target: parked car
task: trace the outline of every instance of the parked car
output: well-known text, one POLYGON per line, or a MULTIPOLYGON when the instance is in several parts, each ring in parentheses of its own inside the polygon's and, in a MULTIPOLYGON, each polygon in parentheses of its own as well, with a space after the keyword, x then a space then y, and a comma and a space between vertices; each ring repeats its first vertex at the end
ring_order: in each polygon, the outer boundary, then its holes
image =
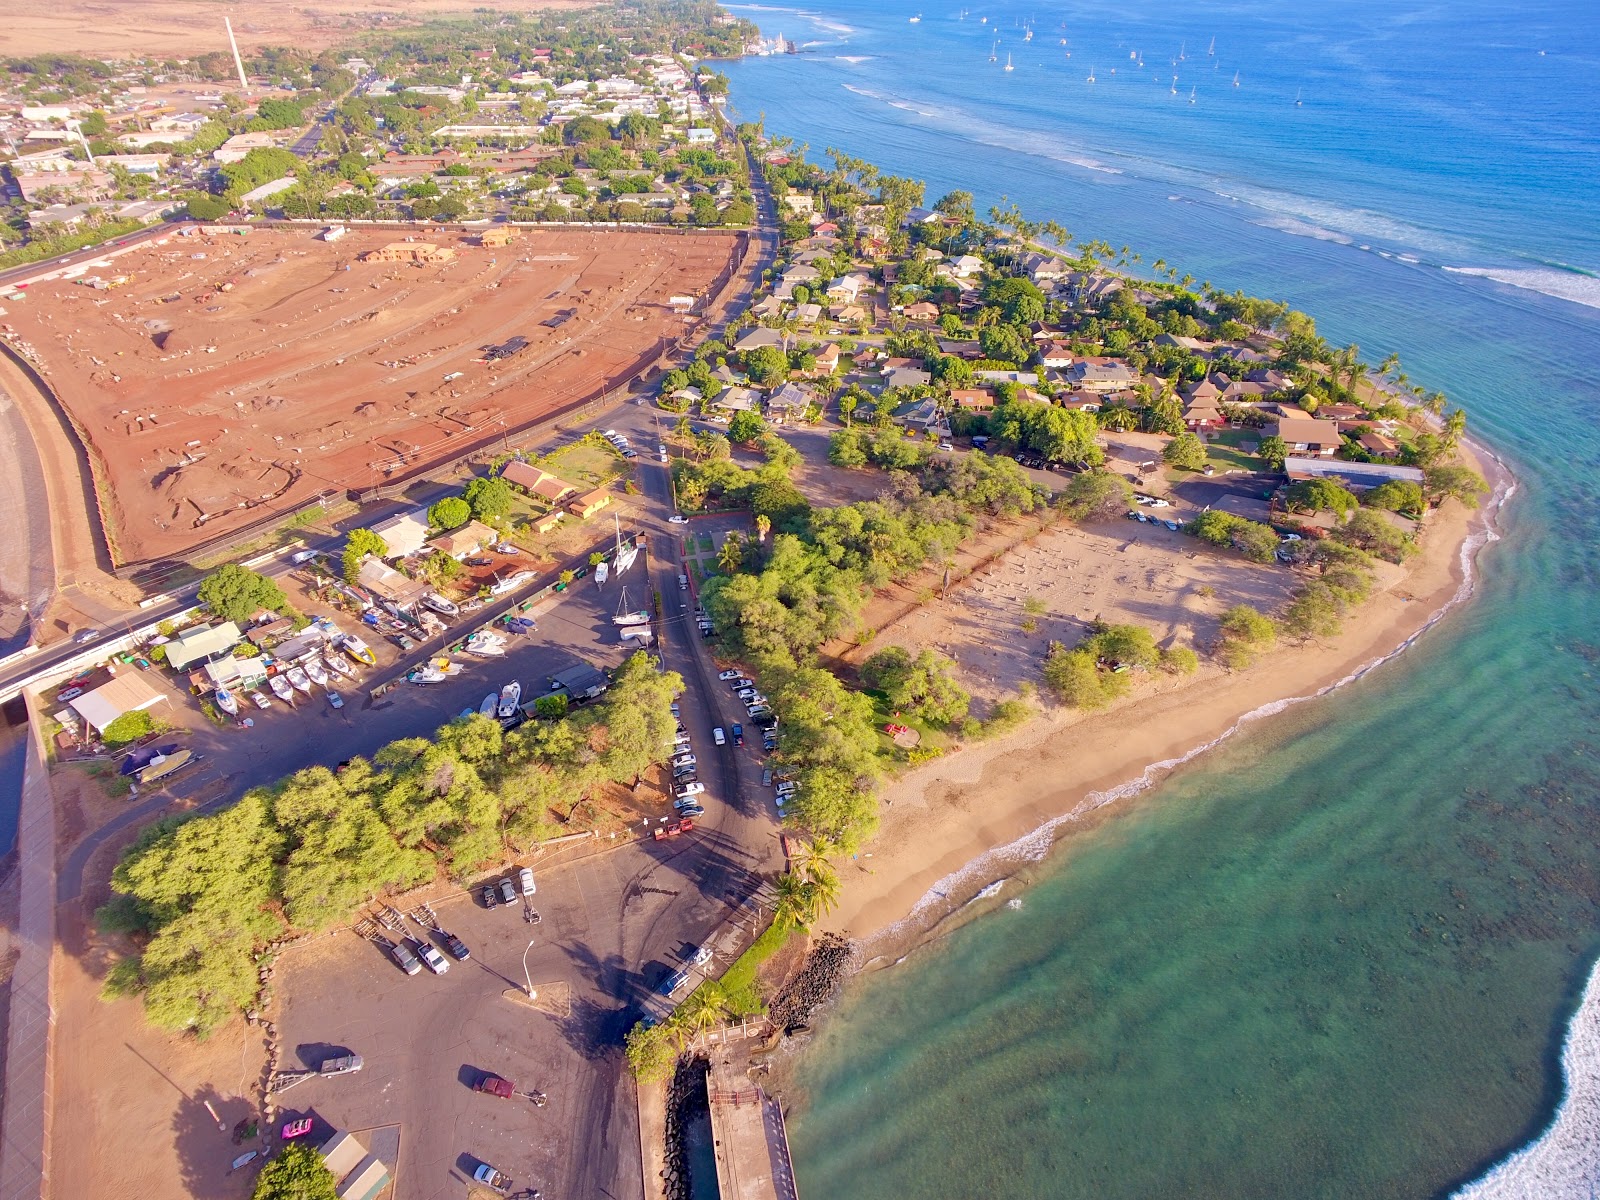
POLYGON ((946 452, 953 452, 954 448, 953 444, 948 441, 940 441, 938 444, 938 450, 946 452))
POLYGON ((743 730, 741 723, 734 723, 731 727, 732 738, 735 746, 742 746, 744 743, 743 730))
POLYGON ((688 580, 688 576, 684 574, 680 574, 678 577, 678 585, 681 590, 687 590, 689 582, 688 580))
POLYGON ((464 564, 470 567, 481 567, 490 565, 494 562, 492 558, 480 556, 466 559, 464 564))
POLYGON ((333 691, 327 691, 327 698, 330 706, 336 710, 343 708, 345 703, 340 693, 333 691))
POLYGON ((315 559, 321 555, 320 551, 309 549, 304 549, 295 552, 290 556, 289 560, 292 565, 303 565, 315 559))
POLYGON ((451 955, 459 961, 467 961, 470 957, 470 951, 464 942, 458 937, 450 933, 441 931, 441 936, 445 941, 446 947, 451 955))
POLYGON ((404 944, 397 944, 390 947, 391 957, 404 972, 409 975, 417 975, 421 969, 421 963, 404 944))
POLYGON ((754 687, 754 680, 742 675, 736 675, 730 682, 730 688, 736 692, 740 689, 754 687))
POLYGON ((408 636, 402 633, 395 635, 395 639, 396 643, 403 652, 409 652, 415 649, 415 642, 408 636))
POLYGON ((516 556, 520 554, 520 550, 515 546, 506 542, 501 542, 494 546, 495 552, 508 556, 516 556))
POLYGON ((448 962, 444 957, 434 946, 424 942, 418 942, 418 952, 424 964, 436 975, 443 975, 449 970, 448 962))
POLYGON ((497 906, 498 902, 498 897, 495 885, 491 884, 484 884, 480 891, 480 897, 486 909, 491 909, 497 906))
POLYGON ((71 641, 75 645, 85 645, 97 639, 102 635, 100 630, 86 629, 80 631, 72 637, 71 641))
POLYGON ((676 792, 677 799, 682 799, 696 795, 703 794, 706 790, 703 783, 695 782, 683 785, 676 792))
POLYGON ((658 986, 658 993, 669 998, 689 981, 690 971, 685 968, 669 974, 658 986))
POLYGON ((731 669, 720 672, 718 678, 723 681, 732 681, 741 678, 741 671, 731 669))
POLYGON ((726 744, 726 737, 722 727, 714 727, 713 734, 714 741, 717 746, 722 746, 726 744))
POLYGON ((536 884, 533 871, 528 866, 519 868, 518 879, 522 896, 531 896, 536 894, 536 884))
POLYGON ((516 890, 512 882, 509 878, 502 878, 498 883, 498 888, 504 903, 511 904, 515 902, 517 895, 516 890))
POLYGON ((505 1191, 510 1185, 510 1179, 487 1163, 481 1161, 474 1171, 473 1177, 474 1181, 485 1185, 497 1191, 505 1191))
POLYGON ((687 818, 693 818, 704 814, 705 809, 700 805, 692 802, 684 802, 675 806, 680 817, 687 818))
POLYGON ((669 522, 673 524, 688 524, 688 518, 680 514, 674 514, 668 518, 669 522))

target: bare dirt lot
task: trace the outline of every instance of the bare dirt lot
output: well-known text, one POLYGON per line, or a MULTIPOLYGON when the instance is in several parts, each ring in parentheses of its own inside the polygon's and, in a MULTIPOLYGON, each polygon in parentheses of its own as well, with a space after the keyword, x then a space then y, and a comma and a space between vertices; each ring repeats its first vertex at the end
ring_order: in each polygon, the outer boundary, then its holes
POLYGON ((62 279, 34 284, 7 316, 19 339, 30 345, 94 450, 101 502, 118 559, 131 563, 171 555, 251 520, 261 504, 280 509, 331 491, 368 487, 455 456, 480 438, 539 419, 600 392, 659 351, 686 327, 667 297, 700 294, 736 254, 735 236, 641 231, 523 230, 510 247, 479 247, 474 236, 439 229, 425 235, 449 257, 425 265, 359 261, 362 254, 398 240, 401 230, 360 230, 327 244, 309 228, 159 239, 85 272, 84 279, 127 280, 107 291, 62 279), (519 338, 527 344, 499 359, 484 350, 519 338))
POLYGON ((531 10, 580 8, 585 4, 571 0, 543 0, 513 5, 506 0, 427 0, 418 4, 400 0, 373 0, 353 6, 309 5, 289 0, 261 0, 246 7, 215 7, 172 0, 83 0, 49 3, 44 0, 22 0, 10 8, 0 36, 0 53, 14 57, 70 50, 95 57, 128 57, 141 54, 175 54, 187 56, 228 49, 223 15, 230 16, 241 49, 288 45, 314 50, 346 43, 363 30, 404 30, 437 15, 463 15, 479 9, 531 10))

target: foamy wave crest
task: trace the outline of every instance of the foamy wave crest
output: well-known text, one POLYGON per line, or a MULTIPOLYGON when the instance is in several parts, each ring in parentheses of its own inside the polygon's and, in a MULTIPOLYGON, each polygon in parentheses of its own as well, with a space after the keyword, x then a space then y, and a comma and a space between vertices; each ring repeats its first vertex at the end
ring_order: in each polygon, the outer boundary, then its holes
POLYGON ((845 62, 855 65, 870 61, 876 56, 869 55, 844 55, 840 56, 835 56, 836 60, 845 62))
POLYGON ((1546 295, 1591 307, 1600 308, 1600 277, 1582 271, 1551 268, 1486 268, 1445 266, 1444 270, 1449 273, 1482 278, 1513 287, 1539 292, 1546 295))
POLYGON ((1258 722, 1298 705, 1327 695, 1361 679, 1381 666, 1397 659, 1474 592, 1476 555, 1486 546, 1501 539, 1493 522, 1500 509, 1515 495, 1518 485, 1503 460, 1485 447, 1468 439, 1471 449, 1484 461, 1491 461, 1499 468, 1482 527, 1464 540, 1459 553, 1463 579, 1454 594, 1404 641, 1386 654, 1358 666, 1342 678, 1310 694, 1274 701, 1244 714, 1218 736, 1178 756, 1149 764, 1139 775, 1115 787, 1086 795, 1071 811, 1050 820, 1012 842, 983 853, 929 888, 905 917, 866 941, 861 958, 871 957, 869 948, 881 941, 893 942, 937 921, 950 907, 954 896, 968 893, 980 879, 993 881, 1026 864, 1043 860, 1054 846, 1058 831, 1103 807, 1144 792, 1160 783, 1174 770, 1193 761, 1258 722))
POLYGON ((794 7, 765 5, 757 3, 730 3, 723 6, 731 10, 788 14, 807 21, 816 27, 825 31, 843 35, 855 33, 855 28, 823 16, 813 11, 794 7))
POLYGON ((1292 235, 1347 245, 1354 244, 1354 239, 1348 235, 1314 225, 1290 216, 1269 216, 1254 223, 1264 227, 1276 229, 1292 235))
POLYGON ((1213 188, 1219 196, 1240 201, 1280 217, 1293 218, 1315 228, 1355 239, 1384 241, 1442 255, 1462 255, 1472 251, 1464 242, 1372 210, 1344 206, 1333 202, 1230 182, 1230 193, 1213 188))
POLYGON ((1600 1190, 1600 964, 1592 971, 1581 1002, 1572 1019, 1562 1057, 1565 1095, 1550 1126, 1540 1137, 1488 1172, 1484 1177, 1455 1193, 1455 1200, 1591 1200, 1600 1190))

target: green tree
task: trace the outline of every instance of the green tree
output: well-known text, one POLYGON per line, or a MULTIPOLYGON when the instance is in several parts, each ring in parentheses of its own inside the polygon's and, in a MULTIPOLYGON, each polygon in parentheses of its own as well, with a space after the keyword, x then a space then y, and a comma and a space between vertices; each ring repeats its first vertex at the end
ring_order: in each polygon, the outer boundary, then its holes
POLYGON ((1389 480, 1369 490, 1361 496, 1361 503, 1367 507, 1384 509, 1393 512, 1420 515, 1425 504, 1422 486, 1410 480, 1389 480))
POLYGON ((557 720, 565 717, 568 711, 569 701, 566 693, 552 693, 537 697, 534 703, 535 713, 539 718, 549 720, 557 720))
POLYGON ((148 711, 137 710, 121 714, 101 731, 101 738, 107 748, 113 750, 137 741, 152 732, 155 727, 155 721, 148 711))
POLYGON ((321 1155, 313 1145, 305 1141, 296 1141, 285 1146, 278 1156, 267 1163, 256 1180, 251 1200, 336 1200, 338 1181, 327 1167, 321 1155))
POLYGON ((1290 509, 1309 512, 1330 511, 1342 516, 1355 510, 1359 506, 1355 496, 1346 489, 1331 480, 1323 479, 1309 479, 1293 482, 1287 490, 1285 500, 1290 509))
POLYGON ((226 217, 230 209, 228 203, 222 198, 198 192, 193 192, 188 194, 185 200, 185 206, 189 216, 197 220, 206 221, 216 221, 226 217))
POLYGON ((1424 468, 1424 486, 1428 497, 1436 503, 1448 498, 1454 498, 1468 508, 1478 508, 1479 496, 1488 490, 1488 484, 1480 474, 1461 464, 1445 464, 1424 468))
POLYGON ((728 428, 728 437, 731 442, 748 445, 766 432, 766 422, 757 412, 746 410, 737 412, 731 418, 728 428))
POLYGON ((1388 520, 1371 509, 1364 509, 1354 513, 1345 523, 1333 531, 1331 535, 1335 540, 1398 564, 1412 549, 1411 540, 1388 520))
POLYGON ((1043 668, 1044 681, 1064 704, 1088 710, 1103 708, 1116 697, 1117 686, 1110 681, 1119 678, 1101 670, 1092 651, 1082 647, 1069 650, 1060 644, 1054 643, 1047 654, 1043 668))
POLYGON ((672 1076, 680 1048, 677 1031, 671 1024, 648 1024, 642 1021, 634 1025, 626 1035, 624 1049, 629 1068, 636 1079, 643 1083, 662 1083, 672 1076))
POLYGON ((198 599, 214 614, 223 620, 243 624, 261 610, 282 611, 287 605, 287 598, 274 580, 235 563, 229 563, 217 569, 203 580, 198 591, 198 599))
POLYGON ((890 646, 876 653, 863 662, 860 672, 863 683, 883 692, 894 710, 911 712, 934 724, 947 727, 958 723, 966 715, 970 705, 970 696, 954 680, 954 663, 926 647, 915 657, 902 647, 890 646))
POLYGON ((1220 657, 1232 669, 1242 669, 1250 665, 1261 651, 1275 643, 1277 636, 1277 626, 1273 620, 1250 606, 1238 604, 1225 611, 1220 624, 1221 640, 1220 657))
POLYGON ((466 500, 460 497, 447 497, 435 503, 428 509, 427 518, 429 525, 439 530, 448 531, 456 529, 466 524, 472 517, 472 508, 466 500))
POLYGON ((1099 468, 1072 475, 1058 496, 1057 503, 1076 521, 1100 520, 1120 515, 1133 506, 1133 489, 1126 479, 1114 472, 1099 468))
POLYGON ((463 498, 470 507, 472 516, 480 520, 489 520, 503 516, 511 510, 514 498, 510 485, 498 477, 479 477, 470 481, 463 492, 463 498))
POLYGON ((1263 437, 1258 446, 1258 455, 1273 471, 1283 471, 1288 454, 1287 445, 1283 438, 1275 434, 1263 437))
POLYGON ((1207 458, 1205 445, 1195 433, 1185 432, 1177 435, 1163 448, 1163 458, 1168 464, 1185 470, 1198 471, 1205 466, 1207 458))
POLYGON ((343 575, 347 583, 356 584, 362 562, 369 556, 380 558, 386 556, 388 549, 387 544, 380 536, 368 529, 358 528, 349 532, 342 560, 343 575))
POLYGON ((718 567, 726 574, 732 574, 738 570, 743 560, 743 543, 736 533, 730 532, 725 538, 719 552, 718 559, 718 567))

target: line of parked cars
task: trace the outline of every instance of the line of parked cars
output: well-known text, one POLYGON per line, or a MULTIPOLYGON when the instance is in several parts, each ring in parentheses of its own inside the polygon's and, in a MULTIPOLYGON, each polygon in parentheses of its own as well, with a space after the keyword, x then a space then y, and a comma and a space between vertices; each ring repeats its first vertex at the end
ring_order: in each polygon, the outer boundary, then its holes
POLYGON ((495 882, 482 885, 480 892, 480 897, 485 908, 492 909, 502 902, 508 905, 514 904, 519 896, 532 897, 537 891, 535 878, 531 868, 525 866, 518 869, 515 886, 510 877, 504 877, 495 882))
MULTIPOLYGON (((698 780, 697 759, 690 735, 680 719, 675 731, 669 768, 671 772, 674 807, 680 817, 696 818, 705 811, 700 797, 705 794, 705 786, 698 780)), ((672 709, 674 717, 680 717, 680 707, 674 702, 672 709)))
POLYGON ((637 457, 637 452, 632 449, 627 437, 618 433, 613 429, 608 429, 601 435, 621 453, 624 458, 630 460, 637 457))

